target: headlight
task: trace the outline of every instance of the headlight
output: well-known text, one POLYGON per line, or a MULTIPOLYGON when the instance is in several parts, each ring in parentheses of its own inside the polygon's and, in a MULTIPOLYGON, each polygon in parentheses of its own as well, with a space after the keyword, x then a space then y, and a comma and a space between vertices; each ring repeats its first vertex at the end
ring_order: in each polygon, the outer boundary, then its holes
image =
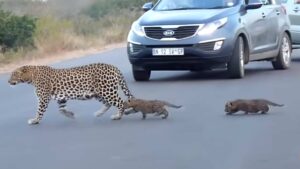
POLYGON ((143 28, 139 25, 137 21, 135 21, 132 25, 131 30, 135 33, 140 36, 145 36, 145 34, 143 28))
POLYGON ((220 19, 216 21, 209 23, 205 25, 204 26, 204 27, 199 30, 198 35, 208 35, 212 33, 227 23, 228 19, 227 17, 220 19))

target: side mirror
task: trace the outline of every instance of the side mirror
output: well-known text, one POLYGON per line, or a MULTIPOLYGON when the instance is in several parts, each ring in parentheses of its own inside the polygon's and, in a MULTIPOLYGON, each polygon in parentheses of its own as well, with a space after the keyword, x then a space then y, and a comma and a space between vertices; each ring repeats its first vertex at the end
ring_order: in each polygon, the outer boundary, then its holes
POLYGON ((145 3, 142 8, 144 11, 147 11, 151 9, 151 7, 152 9, 154 5, 153 2, 147 2, 149 3, 145 3))
POLYGON ((263 4, 261 3, 250 3, 252 4, 247 4, 245 7, 246 10, 251 9, 256 9, 261 8, 263 4))

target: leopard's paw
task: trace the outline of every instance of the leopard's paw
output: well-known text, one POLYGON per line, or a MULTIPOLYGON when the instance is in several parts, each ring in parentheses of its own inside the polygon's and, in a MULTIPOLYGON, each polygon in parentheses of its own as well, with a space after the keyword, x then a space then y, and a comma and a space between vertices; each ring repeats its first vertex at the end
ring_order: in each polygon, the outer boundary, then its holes
POLYGON ((103 115, 105 113, 101 112, 98 111, 94 113, 95 118, 96 117, 99 117, 103 115))
POLYGON ((75 119, 75 114, 71 111, 69 111, 65 109, 61 109, 60 112, 62 114, 66 117, 70 118, 71 119, 75 119))
POLYGON ((113 115, 111 117, 112 120, 120 120, 121 119, 121 115, 117 114, 113 115))
POLYGON ((131 114, 131 111, 129 110, 130 111, 126 110, 124 111, 124 115, 128 115, 131 114))
POLYGON ((35 118, 31 119, 29 119, 28 122, 29 125, 32 125, 39 124, 39 120, 35 118))
POLYGON ((64 114, 65 116, 71 119, 75 119, 75 114, 74 113, 70 111, 66 111, 64 114))

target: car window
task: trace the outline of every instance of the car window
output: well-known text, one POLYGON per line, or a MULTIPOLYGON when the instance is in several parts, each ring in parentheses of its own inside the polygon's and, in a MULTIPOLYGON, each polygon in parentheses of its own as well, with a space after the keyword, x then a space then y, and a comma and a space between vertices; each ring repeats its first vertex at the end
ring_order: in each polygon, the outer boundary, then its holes
POLYGON ((272 4, 272 0, 248 0, 248 3, 252 4, 253 3, 262 3, 264 5, 271 5, 272 4))
POLYGON ((238 0, 162 0, 160 1, 159 1, 154 10, 177 10, 196 9, 212 9, 227 8, 236 5, 238 0))
POLYGON ((261 3, 264 5, 271 5, 272 3, 272 1, 270 0, 261 0, 261 3))
POLYGON ((283 3, 287 3, 289 1, 287 0, 282 0, 279 2, 283 3))

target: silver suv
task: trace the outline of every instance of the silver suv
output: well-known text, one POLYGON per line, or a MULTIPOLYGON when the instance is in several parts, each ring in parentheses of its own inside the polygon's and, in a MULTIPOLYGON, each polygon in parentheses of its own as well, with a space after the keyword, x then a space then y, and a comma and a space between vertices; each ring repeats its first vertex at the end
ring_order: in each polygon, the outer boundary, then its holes
POLYGON ((287 69, 290 65, 291 48, 290 35, 290 25, 284 8, 281 4, 274 0, 167 0, 159 0, 156 4, 150 3, 145 4, 143 8, 146 12, 137 20, 133 24, 128 36, 128 54, 135 80, 140 81, 150 80, 151 71, 164 70, 190 70, 195 71, 218 68, 222 68, 226 69, 230 78, 242 78, 244 75, 244 65, 252 61, 259 61, 264 60, 271 61, 275 69, 287 69))

